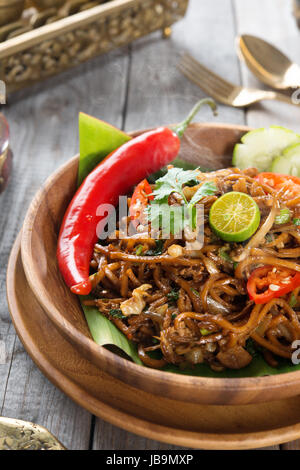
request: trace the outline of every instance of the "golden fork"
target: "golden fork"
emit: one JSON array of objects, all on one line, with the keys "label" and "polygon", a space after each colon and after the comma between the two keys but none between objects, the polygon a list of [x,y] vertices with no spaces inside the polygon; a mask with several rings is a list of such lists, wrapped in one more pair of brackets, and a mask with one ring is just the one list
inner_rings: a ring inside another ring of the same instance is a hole
[{"label": "golden fork", "polygon": [[235,107],[245,107],[257,102],[264,100],[278,100],[290,104],[298,105],[297,103],[292,101],[291,97],[279,92],[262,90],[258,89],[244,87],[235,85],[227,81],[208,69],[188,54],[186,53],[182,58],[178,66],[179,70],[188,78],[209,95],[221,103]]}]

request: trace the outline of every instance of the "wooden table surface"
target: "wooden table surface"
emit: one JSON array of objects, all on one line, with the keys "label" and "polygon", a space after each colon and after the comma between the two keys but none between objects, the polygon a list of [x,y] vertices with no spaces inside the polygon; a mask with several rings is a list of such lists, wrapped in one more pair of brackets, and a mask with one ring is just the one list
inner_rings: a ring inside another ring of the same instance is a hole
[{"label": "wooden table surface", "polygon": [[[256,34],[276,44],[294,60],[300,62],[300,35],[292,14],[292,2],[288,0],[191,0],[186,18],[175,25],[170,39],[164,40],[159,32],[138,41],[130,47],[115,51],[99,58],[37,86],[14,94],[2,109],[10,123],[14,156],[14,172],[9,186],[0,199],[0,341],[4,341],[6,349],[6,362],[0,366],[0,415],[32,421],[45,426],[69,449],[175,449],[179,448],[149,440],[121,430],[94,417],[74,403],[51,384],[40,372],[28,356],[17,337],[9,316],[5,295],[6,266],[12,245],[22,224],[28,206],[38,188],[53,171],[78,151],[77,121],[78,112],[83,111],[110,122],[126,131],[179,121],[199,98],[204,96],[203,92],[181,75],[176,68],[180,55],[187,50],[203,63],[224,77],[236,83],[256,86],[260,85],[239,61],[235,51],[235,36],[242,33]],[[300,109],[281,103],[268,102],[252,107],[247,111],[220,106],[217,121],[258,127],[273,124],[286,126],[299,132]],[[272,447],[279,450],[300,449],[300,440],[285,445]],[[213,120],[210,111],[206,108],[201,115],[200,120]]]}]

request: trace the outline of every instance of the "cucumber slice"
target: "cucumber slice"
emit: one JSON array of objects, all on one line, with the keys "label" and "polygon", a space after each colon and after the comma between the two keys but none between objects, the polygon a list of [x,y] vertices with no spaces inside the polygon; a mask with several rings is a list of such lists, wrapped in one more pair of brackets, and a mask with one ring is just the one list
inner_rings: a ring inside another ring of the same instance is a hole
[{"label": "cucumber slice", "polygon": [[282,153],[282,156],[275,158],[271,166],[271,171],[275,173],[289,174],[290,175],[300,177],[300,143],[287,147]]},{"label": "cucumber slice", "polygon": [[262,128],[251,131],[244,135],[241,140],[242,144],[236,144],[233,153],[233,157],[232,164],[243,170],[250,167],[254,167],[261,171],[269,171],[275,157],[280,156],[285,148],[294,144],[300,143],[300,136],[292,131],[279,126],[272,126],[269,128]]}]

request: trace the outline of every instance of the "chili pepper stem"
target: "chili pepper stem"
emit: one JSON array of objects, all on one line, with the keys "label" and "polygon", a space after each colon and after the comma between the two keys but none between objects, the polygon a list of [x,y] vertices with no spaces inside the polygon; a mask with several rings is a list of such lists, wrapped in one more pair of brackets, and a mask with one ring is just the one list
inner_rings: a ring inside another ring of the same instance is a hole
[{"label": "chili pepper stem", "polygon": [[199,111],[202,106],[206,104],[210,106],[215,117],[218,113],[217,110],[217,106],[215,102],[212,98],[205,98],[201,100],[200,100],[193,108],[185,120],[177,126],[174,129],[179,138],[182,138],[186,129],[191,122]]}]

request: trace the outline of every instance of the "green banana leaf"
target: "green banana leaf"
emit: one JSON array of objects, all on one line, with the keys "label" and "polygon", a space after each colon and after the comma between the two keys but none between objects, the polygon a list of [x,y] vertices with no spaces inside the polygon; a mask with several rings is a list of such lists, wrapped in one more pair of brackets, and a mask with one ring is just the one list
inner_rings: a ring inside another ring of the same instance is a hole
[{"label": "green banana leaf", "polygon": [[92,336],[94,340],[98,345],[103,346],[113,345],[122,351],[136,363],[141,365],[142,363],[138,356],[137,349],[133,342],[128,340],[124,334],[120,332],[116,326],[103,315],[99,312],[98,308],[86,306],[82,302],[90,297],[81,296],[80,299],[81,305]]},{"label": "green banana leaf", "polygon": [[104,158],[123,144],[132,138],[122,131],[105,122],[81,112],[79,115],[79,136],[80,156],[78,174],[78,185],[80,185],[85,178]]},{"label": "green banana leaf", "polygon": [[[79,122],[80,136],[80,155],[78,181],[79,185],[83,180],[97,164],[101,162],[106,156],[130,139],[128,135],[104,122],[80,112]],[[233,370],[226,370],[222,372],[215,372],[206,364],[200,364],[183,370],[174,365],[167,365],[163,370],[167,372],[175,373],[185,375],[219,378],[231,378],[254,377],[269,375],[273,375],[295,371],[300,369],[300,365],[293,365],[290,361],[283,359],[278,359],[278,366],[274,368],[267,364],[260,351],[251,351],[253,358],[252,362],[246,367],[237,371]],[[102,346],[113,346],[121,355],[125,355],[137,364],[142,365],[142,363],[138,356],[136,345],[127,339],[125,335],[111,322],[95,308],[83,305],[84,296],[80,298],[83,311],[92,336],[95,342]],[[196,167],[181,160],[177,159],[174,164],[185,169],[192,169]],[[164,170],[161,170],[154,178],[160,176]],[[210,171],[207,169],[202,169],[202,171]]]},{"label": "green banana leaf", "polygon": [[300,369],[300,365],[294,365],[289,361],[284,359],[280,360],[276,368],[271,367],[264,359],[261,353],[257,353],[248,366],[242,369],[236,370],[231,370],[227,369],[221,372],[215,372],[206,364],[199,364],[192,368],[181,370],[177,367],[173,365],[167,366],[163,371],[177,373],[185,375],[191,375],[201,377],[224,378],[234,378],[257,377],[271,375],[275,375],[283,373],[292,372]]}]

